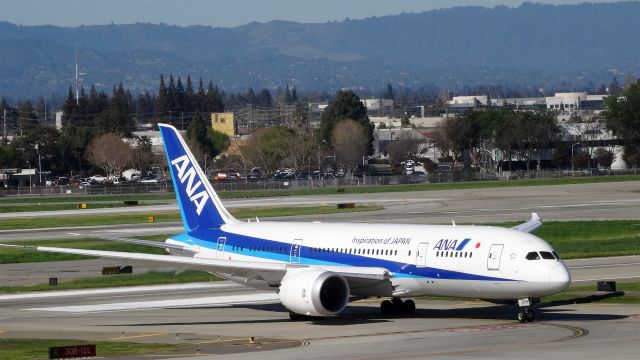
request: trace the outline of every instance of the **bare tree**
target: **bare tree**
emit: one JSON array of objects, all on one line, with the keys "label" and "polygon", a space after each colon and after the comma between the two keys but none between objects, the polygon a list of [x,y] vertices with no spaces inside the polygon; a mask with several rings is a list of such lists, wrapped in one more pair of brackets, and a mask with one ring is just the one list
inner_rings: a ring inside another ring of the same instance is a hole
[{"label": "bare tree", "polygon": [[346,173],[352,173],[353,169],[359,164],[367,153],[368,147],[368,138],[362,126],[357,122],[351,119],[347,119],[337,123],[332,133],[333,145],[336,157],[336,162],[343,167]]},{"label": "bare tree", "polygon": [[93,138],[86,148],[85,157],[88,161],[98,167],[102,168],[105,172],[108,178],[112,179],[120,176],[123,170],[127,168],[132,163],[133,157],[133,152],[129,145],[124,142],[117,134],[111,133],[107,133]]},{"label": "bare tree", "polygon": [[412,134],[405,131],[401,133],[399,139],[391,143],[387,148],[388,155],[392,162],[397,163],[411,159],[414,161],[417,156],[419,150],[419,146],[424,142]]}]

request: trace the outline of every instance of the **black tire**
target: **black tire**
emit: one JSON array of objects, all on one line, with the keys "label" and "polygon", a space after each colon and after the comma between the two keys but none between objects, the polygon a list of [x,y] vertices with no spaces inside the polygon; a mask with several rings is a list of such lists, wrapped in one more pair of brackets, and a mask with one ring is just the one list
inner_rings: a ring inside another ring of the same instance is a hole
[{"label": "black tire", "polygon": [[392,302],[388,300],[385,300],[381,302],[380,309],[382,314],[385,315],[389,315],[393,313],[393,304]]},{"label": "black tire", "polygon": [[392,302],[392,308],[393,314],[402,314],[403,310],[403,301],[400,299],[393,299]]},{"label": "black tire", "polygon": [[527,320],[527,318],[525,310],[519,310],[517,316],[518,321],[522,323],[526,322]]},{"label": "black tire", "polygon": [[529,322],[533,322],[535,319],[535,315],[534,311],[529,309],[526,313],[526,320]]},{"label": "black tire", "polygon": [[414,301],[409,299],[404,301],[402,306],[402,310],[404,314],[411,315],[415,314],[416,306]]}]

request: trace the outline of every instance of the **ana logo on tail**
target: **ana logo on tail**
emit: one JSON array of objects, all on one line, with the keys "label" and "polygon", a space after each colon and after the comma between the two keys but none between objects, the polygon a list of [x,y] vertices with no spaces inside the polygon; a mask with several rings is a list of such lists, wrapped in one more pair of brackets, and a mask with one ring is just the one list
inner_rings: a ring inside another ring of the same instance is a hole
[{"label": "ana logo on tail", "polygon": [[[171,163],[177,171],[177,176],[181,184],[187,183],[185,191],[190,201],[196,205],[196,211],[199,216],[210,197],[200,180],[196,181],[196,173],[195,168],[191,166],[191,162],[187,155],[183,155],[171,161]],[[203,189],[196,193],[196,190],[200,189],[201,188]]]}]

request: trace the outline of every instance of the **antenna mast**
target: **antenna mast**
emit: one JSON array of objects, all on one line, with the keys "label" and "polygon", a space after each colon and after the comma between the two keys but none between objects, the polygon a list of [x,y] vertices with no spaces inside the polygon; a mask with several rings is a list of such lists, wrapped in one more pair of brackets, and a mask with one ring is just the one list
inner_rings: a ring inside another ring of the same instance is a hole
[{"label": "antenna mast", "polygon": [[76,102],[78,106],[79,96],[79,81],[78,62],[78,47],[76,43],[75,62],[75,88]]}]

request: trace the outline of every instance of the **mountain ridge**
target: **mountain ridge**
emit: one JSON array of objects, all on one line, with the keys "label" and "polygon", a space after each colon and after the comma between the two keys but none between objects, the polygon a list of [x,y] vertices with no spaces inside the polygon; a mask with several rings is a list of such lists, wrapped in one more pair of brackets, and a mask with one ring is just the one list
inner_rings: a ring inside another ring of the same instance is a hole
[{"label": "mountain ridge", "polygon": [[52,92],[65,93],[74,76],[76,43],[79,49],[81,70],[87,73],[83,84],[97,83],[108,89],[121,81],[132,90],[156,89],[160,73],[211,80],[227,91],[243,91],[250,87],[282,88],[286,83],[307,90],[335,90],[341,88],[381,89],[386,83],[416,88],[425,85],[452,88],[482,84],[504,84],[520,86],[577,89],[593,88],[627,72],[640,72],[640,48],[634,46],[640,36],[640,1],[613,3],[584,3],[576,5],[546,5],[525,3],[518,7],[463,7],[345,21],[308,24],[278,20],[262,23],[255,22],[231,28],[194,25],[185,27],[162,24],[93,25],[76,27],[26,26],[0,22],[0,48],[5,49],[0,60],[0,97],[37,96]]}]

